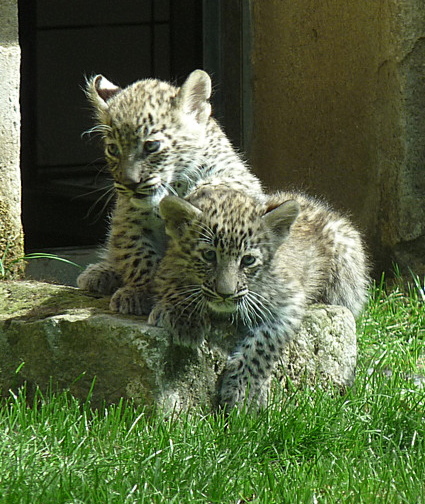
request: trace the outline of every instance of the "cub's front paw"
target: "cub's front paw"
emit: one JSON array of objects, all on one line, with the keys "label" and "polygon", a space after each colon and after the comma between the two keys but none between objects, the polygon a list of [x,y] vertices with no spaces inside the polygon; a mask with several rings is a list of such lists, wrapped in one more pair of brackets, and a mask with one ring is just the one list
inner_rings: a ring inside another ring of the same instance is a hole
[{"label": "cub's front paw", "polygon": [[236,406],[242,407],[246,394],[246,383],[244,384],[241,376],[228,370],[225,370],[221,380],[221,385],[219,393],[219,403],[224,409],[229,411]]},{"label": "cub's front paw", "polygon": [[173,344],[183,346],[194,348],[198,348],[205,340],[205,336],[207,331],[205,325],[199,321],[188,320],[178,324],[174,327],[169,329],[172,339]]},{"label": "cub's front paw", "polygon": [[150,290],[145,287],[138,287],[127,285],[117,290],[110,300],[110,307],[111,311],[118,312],[123,314],[142,315],[148,315],[152,307],[152,296]]},{"label": "cub's front paw", "polygon": [[225,409],[229,411],[235,407],[241,409],[246,408],[251,411],[255,411],[265,406],[267,402],[267,397],[269,386],[268,380],[259,379],[257,375],[251,375],[244,367],[243,363],[239,361],[233,362],[229,360],[221,379],[221,384],[219,394],[219,401],[221,406]]},{"label": "cub's front paw", "polygon": [[112,295],[122,284],[121,277],[113,270],[109,264],[101,262],[99,263],[90,265],[77,277],[77,284],[80,289],[104,295]]},{"label": "cub's front paw", "polygon": [[148,323],[154,325],[165,328],[170,334],[173,344],[194,348],[199,347],[205,339],[205,336],[208,331],[208,324],[204,321],[189,319],[182,317],[181,313],[176,314],[171,310],[164,310],[156,306],[149,315]]}]

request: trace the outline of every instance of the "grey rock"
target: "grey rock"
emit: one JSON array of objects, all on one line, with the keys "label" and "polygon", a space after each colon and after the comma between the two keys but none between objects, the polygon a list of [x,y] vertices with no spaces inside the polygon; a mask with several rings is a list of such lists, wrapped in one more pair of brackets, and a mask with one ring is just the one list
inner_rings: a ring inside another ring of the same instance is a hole
[{"label": "grey rock", "polygon": [[347,309],[341,306],[315,305],[309,309],[304,319],[303,325],[296,338],[287,348],[276,374],[283,380],[291,380],[293,384],[300,385],[306,381],[313,385],[323,385],[330,384],[343,391],[354,383],[357,356],[356,325],[352,313]]},{"label": "grey rock", "polygon": [[[2,281],[0,285],[0,386],[3,396],[25,383],[30,394],[37,386],[44,390],[68,390],[77,397],[84,399],[90,394],[93,406],[117,402],[122,398],[131,400],[150,409],[159,407],[167,411],[185,409],[196,406],[216,407],[216,383],[223,369],[229,351],[235,343],[230,337],[223,337],[226,328],[217,329],[209,342],[194,350],[172,345],[164,329],[149,326],[142,317],[114,315],[108,311],[108,299],[93,297],[74,288],[35,282],[10,282]],[[284,386],[288,379],[298,387],[306,383],[320,386],[330,384],[343,390],[353,383],[356,363],[356,336],[354,319],[350,312],[342,307],[318,305],[310,308],[298,336],[287,349],[277,370],[274,386]]]}]

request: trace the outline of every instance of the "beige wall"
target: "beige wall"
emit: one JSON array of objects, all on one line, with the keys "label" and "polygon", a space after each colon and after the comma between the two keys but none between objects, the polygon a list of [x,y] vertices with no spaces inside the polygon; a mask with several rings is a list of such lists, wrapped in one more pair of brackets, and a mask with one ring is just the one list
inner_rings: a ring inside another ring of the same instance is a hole
[{"label": "beige wall", "polygon": [[253,34],[253,135],[250,156],[255,169],[271,188],[295,186],[330,200],[337,208],[349,210],[358,224],[366,231],[369,244],[379,266],[388,266],[395,248],[425,235],[425,124],[425,101],[424,97],[425,69],[425,7],[423,0],[342,0],[251,1]]},{"label": "beige wall", "polygon": [[[0,155],[0,259],[6,254],[5,261],[6,266],[11,261],[23,256],[23,237],[21,221],[21,190],[20,167],[20,119],[19,96],[20,68],[20,50],[18,42],[18,27],[17,4],[16,0],[0,0],[0,7]],[[21,274],[23,264],[20,262],[9,268],[9,274]]]}]

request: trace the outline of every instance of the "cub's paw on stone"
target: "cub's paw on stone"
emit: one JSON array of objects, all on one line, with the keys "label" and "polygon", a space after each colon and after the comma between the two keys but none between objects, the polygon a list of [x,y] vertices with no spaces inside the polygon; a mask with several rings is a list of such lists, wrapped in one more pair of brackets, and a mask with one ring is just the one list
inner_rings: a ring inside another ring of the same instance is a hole
[{"label": "cub's paw on stone", "polygon": [[173,344],[183,346],[194,348],[198,347],[204,342],[206,333],[208,332],[208,324],[204,321],[184,317],[181,313],[174,312],[172,309],[168,310],[157,306],[155,306],[149,316],[148,323],[157,326],[165,328],[170,333],[171,339]]},{"label": "cub's paw on stone", "polygon": [[110,310],[116,312],[123,314],[142,315],[148,315],[152,307],[152,296],[150,291],[147,287],[139,286],[125,285],[117,290],[112,297],[110,303]]},{"label": "cub's paw on stone", "polygon": [[77,284],[80,289],[103,295],[112,295],[122,284],[121,277],[112,268],[108,263],[100,262],[101,263],[91,264],[77,277]]}]

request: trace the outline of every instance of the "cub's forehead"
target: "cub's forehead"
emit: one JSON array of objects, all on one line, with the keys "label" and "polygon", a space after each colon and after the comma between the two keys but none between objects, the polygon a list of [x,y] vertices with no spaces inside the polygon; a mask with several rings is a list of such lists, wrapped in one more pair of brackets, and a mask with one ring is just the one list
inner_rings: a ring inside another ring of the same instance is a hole
[{"label": "cub's forehead", "polygon": [[121,123],[125,124],[134,123],[131,125],[135,128],[139,127],[145,123],[154,123],[159,121],[169,113],[174,104],[178,89],[170,84],[156,79],[146,79],[134,83],[125,88],[114,96],[108,103],[109,106],[108,111],[113,121],[118,125]]},{"label": "cub's forehead", "polygon": [[206,228],[210,229],[215,238],[228,242],[232,242],[235,240],[240,243],[253,240],[262,227],[262,221],[261,216],[263,212],[261,206],[249,198],[236,192],[230,192],[227,194],[217,194],[198,202],[197,206],[202,210],[201,218],[203,223]]},{"label": "cub's forehead", "polygon": [[255,221],[264,213],[262,205],[252,198],[238,190],[224,189],[220,186],[206,186],[198,191],[191,200],[194,205],[201,209],[204,214],[212,219],[217,219],[227,221]]}]

